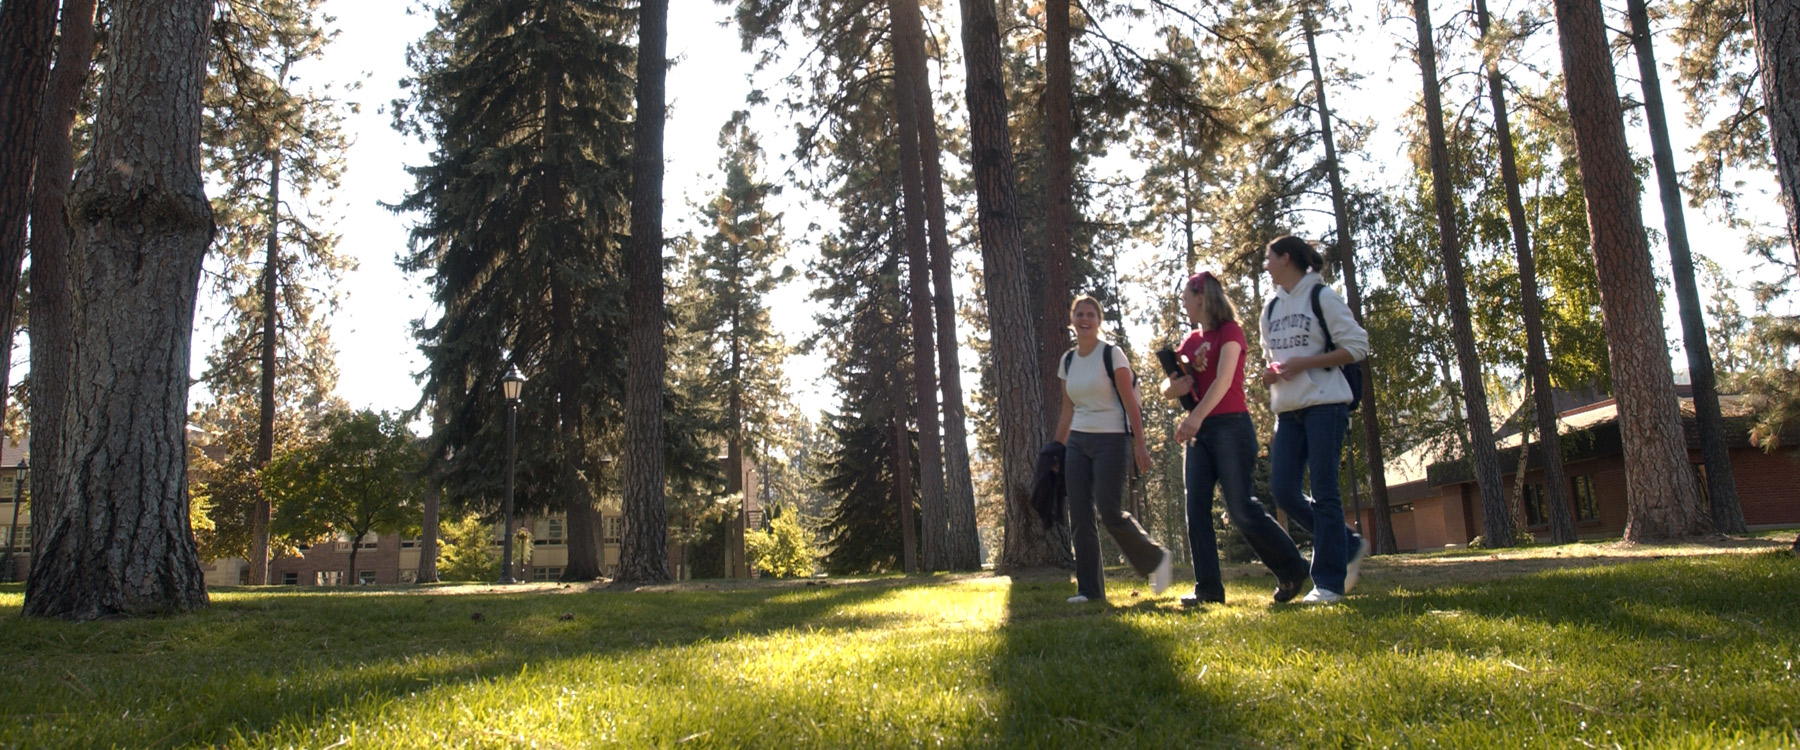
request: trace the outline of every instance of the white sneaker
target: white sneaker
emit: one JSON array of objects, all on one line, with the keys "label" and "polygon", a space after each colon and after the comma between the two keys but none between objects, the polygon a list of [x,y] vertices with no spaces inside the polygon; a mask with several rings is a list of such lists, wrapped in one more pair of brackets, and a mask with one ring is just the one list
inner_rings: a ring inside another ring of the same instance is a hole
[{"label": "white sneaker", "polygon": [[1066,601],[1071,604],[1081,604],[1089,602],[1089,598],[1084,595],[1076,595],[1068,598]]},{"label": "white sneaker", "polygon": [[1315,587],[1301,600],[1302,604],[1311,604],[1330,605],[1338,603],[1344,599],[1343,595]]},{"label": "white sneaker", "polygon": [[1354,551],[1347,562],[1344,590],[1347,594],[1354,589],[1360,577],[1360,569],[1361,565],[1371,552],[1371,546],[1366,536],[1360,539],[1359,548]]},{"label": "white sneaker", "polygon": [[1150,576],[1150,584],[1154,594],[1159,594],[1168,589],[1172,582],[1172,553],[1165,549],[1162,553],[1162,557],[1160,563]]}]

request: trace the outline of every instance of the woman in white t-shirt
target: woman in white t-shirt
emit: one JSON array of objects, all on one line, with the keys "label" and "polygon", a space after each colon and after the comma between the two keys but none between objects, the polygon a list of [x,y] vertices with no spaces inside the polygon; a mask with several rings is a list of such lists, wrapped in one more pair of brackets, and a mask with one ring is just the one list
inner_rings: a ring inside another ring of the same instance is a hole
[{"label": "woman in white t-shirt", "polygon": [[1155,594],[1166,590],[1172,579],[1172,555],[1149,538],[1136,521],[1121,506],[1130,464],[1134,459],[1140,472],[1149,470],[1151,462],[1143,434],[1141,412],[1129,362],[1123,351],[1099,338],[1103,310],[1096,299],[1082,294],[1071,305],[1070,318],[1077,345],[1062,357],[1057,374],[1064,382],[1064,394],[1056,438],[1066,446],[1063,470],[1074,534],[1078,594],[1067,601],[1074,603],[1103,600],[1105,595],[1095,512],[1139,575],[1148,575]]}]

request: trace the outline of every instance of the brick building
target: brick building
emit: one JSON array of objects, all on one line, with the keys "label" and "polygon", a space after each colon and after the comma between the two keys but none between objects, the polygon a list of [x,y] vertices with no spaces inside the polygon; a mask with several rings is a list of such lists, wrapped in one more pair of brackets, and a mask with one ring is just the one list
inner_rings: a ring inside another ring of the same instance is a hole
[{"label": "brick building", "polygon": [[[1481,500],[1469,463],[1415,450],[1387,464],[1390,516],[1398,550],[1407,551],[1463,546],[1482,532]],[[1622,535],[1627,517],[1625,470],[1616,403],[1612,398],[1576,399],[1576,405],[1559,412],[1559,430],[1576,532],[1584,539]],[[1747,400],[1740,396],[1721,396],[1734,477],[1746,524],[1753,530],[1800,526],[1800,450],[1791,436],[1783,438],[1782,447],[1771,453],[1749,444],[1748,430],[1753,420]],[[1522,511],[1532,532],[1539,541],[1549,541],[1541,445],[1534,441],[1529,448]],[[1705,502],[1705,480],[1692,399],[1682,388],[1681,410],[1695,480]],[[1516,432],[1498,439],[1507,502],[1514,503],[1521,437]],[[1366,529],[1373,521],[1373,510],[1364,508],[1357,518]]]}]

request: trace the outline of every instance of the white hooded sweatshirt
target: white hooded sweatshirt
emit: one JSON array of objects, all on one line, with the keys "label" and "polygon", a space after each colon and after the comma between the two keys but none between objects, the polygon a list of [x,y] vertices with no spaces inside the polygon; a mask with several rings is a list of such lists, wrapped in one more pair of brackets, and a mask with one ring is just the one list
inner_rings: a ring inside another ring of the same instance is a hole
[{"label": "white hooded sweatshirt", "polygon": [[[1326,348],[1320,321],[1315,318],[1311,300],[1313,286],[1323,284],[1318,272],[1308,272],[1296,284],[1291,292],[1276,286],[1272,303],[1266,304],[1259,317],[1262,347],[1266,363],[1283,362],[1297,357],[1323,354]],[[1293,380],[1277,380],[1271,387],[1272,412],[1278,414],[1323,404],[1348,403],[1352,400],[1351,391],[1339,367],[1309,369]],[[1369,353],[1368,333],[1357,323],[1344,300],[1327,285],[1321,292],[1319,302],[1336,347],[1350,352],[1355,361],[1362,361]]]}]

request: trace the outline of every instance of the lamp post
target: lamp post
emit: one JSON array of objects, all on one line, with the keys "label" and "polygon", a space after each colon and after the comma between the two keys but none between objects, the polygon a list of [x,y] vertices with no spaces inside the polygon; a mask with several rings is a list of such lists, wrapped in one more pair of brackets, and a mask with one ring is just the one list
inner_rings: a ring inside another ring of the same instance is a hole
[{"label": "lamp post", "polygon": [[516,584],[512,568],[512,539],[516,454],[516,410],[525,379],[512,367],[502,381],[503,394],[507,403],[507,460],[504,505],[504,524],[502,536],[502,550],[503,558],[499,584]]},{"label": "lamp post", "polygon": [[12,582],[16,580],[16,553],[18,530],[18,517],[23,498],[28,466],[26,458],[22,457],[16,466],[15,489],[13,500],[12,518],[8,533],[7,552],[4,569],[6,582]]}]

